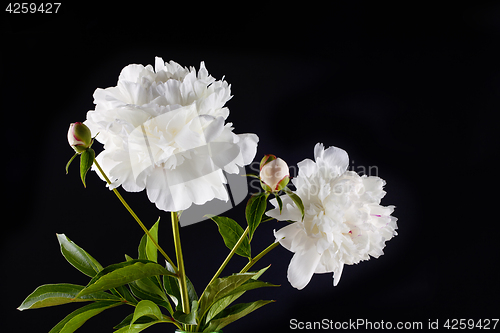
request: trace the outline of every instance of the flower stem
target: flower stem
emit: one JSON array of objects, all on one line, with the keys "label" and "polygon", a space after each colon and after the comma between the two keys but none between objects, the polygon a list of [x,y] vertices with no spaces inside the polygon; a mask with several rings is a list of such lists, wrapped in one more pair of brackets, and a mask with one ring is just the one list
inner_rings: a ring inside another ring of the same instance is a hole
[{"label": "flower stem", "polygon": [[236,252],[238,248],[244,240],[246,237],[249,231],[249,227],[247,227],[233,248],[224,261],[207,286],[211,284],[215,279],[217,279],[230,260]]},{"label": "flower stem", "polygon": [[190,308],[188,295],[187,288],[186,277],[183,258],[181,244],[180,240],[179,223],[178,212],[171,212],[171,216],[173,233],[176,255],[177,262],[178,268],[178,276],[180,291],[181,295],[182,307],[184,313],[189,314],[190,312]]},{"label": "flower stem", "polygon": [[[139,218],[131,208],[126,202],[120,194],[116,188],[114,188],[113,191],[120,201],[136,221],[143,230],[147,236],[153,243],[155,246],[164,257],[174,269],[176,272],[177,269],[173,262],[148,231],[148,230]],[[111,185],[111,181],[106,175],[98,163],[96,159],[94,159],[94,163],[109,185]]]},{"label": "flower stem", "polygon": [[279,242],[275,242],[269,246],[255,257],[251,259],[247,265],[240,271],[240,273],[244,273],[248,271],[253,265],[265,255],[280,244]]}]

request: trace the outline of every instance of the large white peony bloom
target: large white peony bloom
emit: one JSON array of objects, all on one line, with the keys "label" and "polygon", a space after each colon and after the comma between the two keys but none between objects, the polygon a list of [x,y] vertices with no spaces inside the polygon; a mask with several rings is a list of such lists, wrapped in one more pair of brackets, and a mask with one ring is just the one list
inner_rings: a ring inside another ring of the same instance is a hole
[{"label": "large white peony bloom", "polygon": [[200,205],[214,199],[228,200],[223,171],[230,174],[239,172],[239,168],[249,164],[255,156],[258,138],[255,134],[234,134],[232,124],[224,122],[230,113],[225,104],[231,97],[229,84],[225,81],[217,81],[210,75],[202,61],[198,72],[193,68],[182,67],[173,61],[166,63],[157,56],[154,67],[132,64],[124,67],[119,76],[117,86],[104,89],[96,89],[94,96],[95,110],[88,112],[86,123],[98,141],[104,144],[104,151],[97,156],[97,160],[112,182],[112,189],[121,185],[126,191],[136,192],[146,189],[148,197],[160,209],[167,211],[178,211],[188,209],[193,203]]},{"label": "large white peony bloom", "polygon": [[315,161],[307,159],[298,164],[299,170],[298,176],[292,180],[297,190],[295,192],[303,201],[305,213],[304,220],[301,222],[301,211],[288,196],[282,196],[283,210],[281,215],[275,198],[271,201],[275,207],[266,214],[279,220],[290,220],[295,222],[275,232],[276,239],[286,248],[294,253],[288,269],[288,278],[292,286],[298,289],[305,288],[314,273],[334,272],[334,286],[339,282],[344,264],[355,264],[372,256],[376,258],[382,255],[385,242],[397,234],[396,218],[391,216],[395,206],[384,207],[379,204],[386,192],[382,189],[385,183],[381,178],[374,176],[360,176],[356,173],[347,170],[349,160],[346,151],[332,146],[325,150],[322,144],[318,143],[314,150]]}]

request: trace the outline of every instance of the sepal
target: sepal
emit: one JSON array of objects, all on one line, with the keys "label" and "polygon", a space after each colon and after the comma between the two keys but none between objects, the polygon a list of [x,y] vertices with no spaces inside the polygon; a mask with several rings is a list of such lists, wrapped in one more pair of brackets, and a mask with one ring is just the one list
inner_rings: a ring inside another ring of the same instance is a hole
[{"label": "sepal", "polygon": [[84,187],[86,187],[85,179],[88,171],[92,166],[94,162],[95,155],[95,151],[91,148],[87,148],[83,153],[81,153],[80,167],[80,171],[81,177]]},{"label": "sepal", "polygon": [[286,186],[283,190],[294,202],[300,210],[302,215],[302,221],[304,218],[305,212],[303,203],[300,197],[294,193],[287,187]]}]

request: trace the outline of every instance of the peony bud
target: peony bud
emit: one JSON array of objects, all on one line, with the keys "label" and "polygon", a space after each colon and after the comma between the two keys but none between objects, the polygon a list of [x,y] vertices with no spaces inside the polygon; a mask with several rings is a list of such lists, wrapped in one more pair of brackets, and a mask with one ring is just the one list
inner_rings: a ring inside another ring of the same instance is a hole
[{"label": "peony bud", "polygon": [[88,149],[91,145],[92,141],[91,132],[87,126],[80,122],[71,123],[69,128],[68,135],[68,141],[69,143],[77,153],[81,153]]},{"label": "peony bud", "polygon": [[260,173],[261,184],[264,190],[273,192],[282,190],[288,184],[289,180],[289,170],[288,166],[286,162],[280,158],[277,158],[273,155],[266,155],[262,160],[261,164]]}]

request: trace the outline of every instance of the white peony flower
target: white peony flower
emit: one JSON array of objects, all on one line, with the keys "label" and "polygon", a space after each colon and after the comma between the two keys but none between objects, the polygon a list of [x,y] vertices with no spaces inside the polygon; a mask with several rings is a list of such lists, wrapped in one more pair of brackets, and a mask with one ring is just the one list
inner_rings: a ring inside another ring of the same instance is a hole
[{"label": "white peony flower", "polygon": [[160,209],[167,211],[178,211],[188,209],[193,203],[199,205],[214,199],[228,200],[223,171],[230,174],[239,172],[239,168],[249,164],[255,156],[258,138],[255,134],[234,134],[232,124],[224,122],[230,113],[225,104],[231,97],[229,84],[225,81],[217,81],[210,75],[202,61],[198,72],[193,68],[182,67],[174,61],[166,63],[157,56],[154,67],[132,64],[124,67],[119,76],[117,86],[104,89],[96,89],[94,96],[95,110],[88,112],[85,124],[90,128],[96,139],[104,145],[104,151],[97,156],[98,161],[112,182],[111,189],[121,185],[126,191],[136,192],[146,189],[148,197]]},{"label": "white peony flower", "polygon": [[303,222],[300,210],[288,196],[282,196],[283,210],[281,215],[275,198],[271,201],[275,207],[266,214],[279,220],[290,220],[295,222],[275,232],[276,239],[286,248],[294,253],[288,269],[288,278],[292,286],[298,289],[305,288],[314,273],[334,272],[334,285],[338,284],[345,264],[350,265],[358,263],[362,260],[368,260],[371,256],[376,258],[382,255],[385,242],[397,234],[396,218],[391,216],[395,206],[381,206],[380,202],[386,192],[382,189],[385,183],[381,178],[374,176],[360,176],[354,172],[347,170],[349,160],[346,151],[332,146],[325,150],[322,144],[318,143],[314,150],[315,161],[307,159],[298,164],[299,170],[298,176],[291,180],[297,189],[295,193],[303,200],[305,214]]}]

